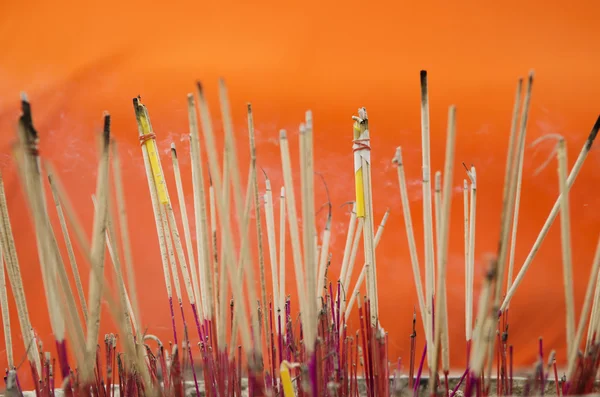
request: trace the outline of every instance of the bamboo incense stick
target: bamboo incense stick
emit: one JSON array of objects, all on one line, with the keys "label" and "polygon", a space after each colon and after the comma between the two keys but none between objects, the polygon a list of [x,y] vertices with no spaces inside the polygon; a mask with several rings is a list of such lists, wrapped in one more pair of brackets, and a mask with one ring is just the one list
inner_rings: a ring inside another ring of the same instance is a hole
[{"label": "bamboo incense stick", "polygon": [[[198,104],[201,124],[203,130],[210,171],[216,192],[223,192],[222,186],[229,183],[226,179],[221,184],[221,175],[217,157],[215,140],[208,108],[201,85],[197,83],[198,95]],[[250,335],[250,324],[248,321],[245,302],[243,298],[242,288],[235,274],[235,266],[232,260],[228,257],[221,256],[221,261],[224,265],[222,273],[225,273],[225,266],[227,266],[231,287],[238,310],[240,322],[239,328],[242,342],[242,346],[247,356],[251,359],[253,351],[259,346],[252,347],[252,341]],[[216,201],[218,214],[222,232],[224,237],[222,241],[223,251],[227,253],[232,253],[232,241],[230,225],[229,214],[226,210],[224,195],[220,195]],[[253,329],[257,330],[256,322],[253,322]],[[252,360],[250,360],[250,365],[253,365]],[[223,306],[223,300],[220,305]]]},{"label": "bamboo incense stick", "polygon": [[579,352],[579,347],[584,330],[585,324],[588,320],[588,316],[593,295],[595,282],[599,274],[600,262],[600,239],[599,237],[593,260],[585,296],[583,305],[580,316],[576,334],[572,345],[572,349],[568,358],[567,379],[571,379],[575,368],[577,355]]},{"label": "bamboo incense stick", "polygon": [[10,316],[8,304],[7,290],[4,266],[4,256],[2,253],[4,249],[0,238],[0,267],[1,265],[0,274],[0,307],[2,314],[2,319],[4,331],[5,347],[7,359],[7,365],[9,369],[14,369],[14,364],[13,354],[12,337],[10,323]]},{"label": "bamboo incense stick", "polygon": [[477,196],[477,180],[476,167],[471,166],[468,176],[470,180],[470,194],[469,233],[469,241],[468,245],[469,249],[468,260],[468,275],[467,282],[468,290],[466,319],[467,317],[467,340],[471,340],[473,337],[473,313],[474,305],[473,292],[475,253],[476,220]]},{"label": "bamboo incense stick", "polygon": [[[198,270],[197,272],[195,261],[187,212],[186,204],[178,158],[175,144],[171,143],[171,154],[174,174],[175,178],[177,194],[182,222],[183,226],[186,249],[189,266],[191,270],[191,275],[192,285],[196,302],[206,311],[206,306],[200,296],[200,285],[198,279]],[[200,264],[198,268],[203,268]]]},{"label": "bamboo incense stick", "polygon": [[401,147],[397,147],[394,156],[393,162],[397,164],[397,171],[403,211],[403,214],[408,242],[414,281],[417,293],[417,298],[424,330],[427,330],[428,319],[427,312],[427,305],[425,302],[418,258],[415,239],[413,229],[405,175]]},{"label": "bamboo incense stick", "polygon": [[573,287],[571,240],[570,236],[571,232],[569,206],[569,194],[567,184],[567,157],[565,140],[561,137],[558,142],[557,148],[558,171],[560,192],[561,228],[561,239],[563,270],[563,275],[566,310],[566,337],[567,351],[569,359],[569,367],[575,359],[570,359],[578,349],[575,338],[575,313]]},{"label": "bamboo incense stick", "polygon": [[[318,266],[316,262],[316,246],[314,236],[315,225],[314,196],[314,187],[312,178],[314,169],[312,150],[312,121],[307,121],[307,125],[301,124],[299,137],[300,141],[301,196],[302,208],[303,232],[304,261],[304,271],[306,276],[308,296],[306,310],[306,315],[303,319],[303,324],[306,324],[306,329],[304,333],[305,341],[305,346],[309,355],[313,353],[314,347],[317,310],[317,278]],[[313,388],[313,394],[317,392]]]},{"label": "bamboo incense stick", "polygon": [[3,178],[0,172],[0,217],[1,221],[0,230],[1,247],[10,284],[17,310],[21,333],[29,362],[33,365],[39,374],[41,370],[41,363],[37,344],[33,342],[32,329],[25,296],[18,258],[16,251],[15,244],[6,201],[6,197]]},{"label": "bamboo incense stick", "polygon": [[370,134],[368,123],[368,117],[365,107],[358,109],[358,117],[353,116],[354,122],[354,139],[353,143],[354,159],[354,168],[356,179],[356,188],[357,218],[364,218],[363,229],[363,237],[365,261],[368,266],[366,271],[367,289],[367,295],[369,302],[370,321],[373,326],[379,326],[378,311],[377,286],[377,267],[374,246],[374,235],[373,212],[371,177]]},{"label": "bamboo incense stick", "polygon": [[343,282],[345,279],[346,274],[348,265],[350,260],[351,251],[353,246],[354,237],[357,224],[356,206],[356,202],[352,202],[352,207],[351,216],[348,224],[348,228],[342,262],[339,280],[340,279]]},{"label": "bamboo incense stick", "polygon": [[348,291],[349,286],[355,263],[361,237],[363,237],[362,230],[363,232],[364,218],[358,218],[358,224],[354,236],[354,240],[352,246],[348,268],[345,275],[342,286],[344,291]]},{"label": "bamboo incense stick", "polygon": [[[298,227],[298,221],[292,175],[289,148],[286,131],[280,129],[280,148],[286,198],[286,202],[285,206],[287,210],[287,216],[289,224],[289,231],[292,244],[292,254],[294,266],[296,282],[299,300],[300,312],[308,314],[306,309],[307,301],[304,274],[304,266],[302,260],[302,254],[300,248],[300,243]],[[302,322],[303,331],[307,323]]]},{"label": "bamboo incense stick", "polygon": [[[277,311],[281,311],[281,301],[279,297],[278,274],[277,252],[275,232],[275,225],[273,207],[273,198],[270,181],[265,172],[265,187],[266,191],[263,197],[264,201],[268,242],[270,263],[271,267],[272,283],[272,290],[273,302],[275,303]],[[275,332],[279,333],[278,328]]]},{"label": "bamboo incense stick", "polygon": [[[431,362],[433,379],[437,379],[437,369],[439,352],[442,350],[443,364],[444,370],[449,370],[449,347],[446,342],[448,340],[442,335],[448,333],[446,284],[449,236],[450,216],[452,192],[455,145],[456,135],[456,106],[449,106],[448,119],[448,124],[445,159],[443,195],[441,202],[442,206],[440,213],[441,219],[441,226],[439,234],[438,249],[437,255],[438,261],[438,272],[435,314],[435,332],[433,362]],[[435,393],[438,382],[434,381],[430,383],[430,390]]]},{"label": "bamboo incense stick", "polygon": [[[91,265],[100,274],[104,274],[105,236],[106,224],[108,213],[107,209],[108,205],[108,182],[109,164],[110,120],[108,114],[105,117],[105,124],[100,161],[98,165],[98,174],[96,186],[96,195],[98,202],[98,206],[95,212],[91,245],[91,256],[92,260]],[[89,362],[92,358],[96,356],[96,348],[98,340],[101,310],[101,302],[103,287],[103,278],[94,277],[92,273],[90,276],[88,298],[89,308],[89,313],[87,325],[86,352],[86,361]],[[88,365],[81,375],[84,383],[92,382],[94,374],[92,366]]]},{"label": "bamboo incense stick", "polygon": [[120,158],[116,142],[114,140],[111,142],[112,154],[112,169],[114,177],[113,179],[114,183],[119,223],[119,227],[123,250],[127,279],[127,289],[131,297],[133,313],[134,317],[137,321],[136,328],[139,332],[141,324],[141,319],[134,272],[133,259],[129,234],[129,229],[125,203],[125,196],[124,192]]},{"label": "bamboo incense stick", "polygon": [[251,178],[253,188],[252,195],[254,198],[256,234],[258,250],[259,272],[262,304],[261,307],[264,314],[263,319],[263,325],[266,333],[265,335],[267,351],[271,351],[271,341],[270,336],[272,332],[268,319],[266,284],[265,265],[263,247],[262,226],[260,210],[259,189],[257,180],[256,155],[255,134],[252,107],[249,102],[247,105],[247,116],[249,137]]},{"label": "bamboo incense stick", "polygon": [[72,273],[75,283],[76,288],[84,319],[87,323],[88,315],[87,306],[79,271],[74,252],[74,249],[69,234],[68,229],[60,201],[53,183],[52,175],[48,175],[49,184],[51,188],[52,196],[55,204],[56,210],[67,250],[68,257],[71,267]]},{"label": "bamboo incense stick", "polygon": [[[323,295],[323,291],[326,286],[326,270],[329,254],[329,250],[331,233],[332,211],[332,207],[327,186],[321,173],[320,175],[326,190],[328,201],[328,214],[322,238],[322,245],[318,262],[317,290],[317,298],[319,298]],[[320,299],[318,299],[318,303],[320,303]]]},{"label": "bamboo incense stick", "polygon": [[[501,220],[500,239],[498,247],[498,268],[497,281],[495,291],[494,306],[499,308],[502,296],[502,289],[504,281],[504,273],[506,266],[506,256],[508,245],[508,238],[511,219],[509,215],[513,210],[516,194],[515,196],[518,172],[515,160],[512,157],[506,161],[510,164],[511,169],[509,177],[505,177],[505,185],[503,189],[503,206],[501,214]],[[531,71],[528,78],[523,105],[521,112],[519,130],[519,135],[516,150],[517,155],[524,149],[530,106],[534,73]],[[508,154],[514,157],[511,149]],[[490,344],[494,345],[495,337]],[[491,371],[491,363],[488,370]]]},{"label": "bamboo incense stick", "polygon": [[432,307],[434,292],[434,263],[433,230],[431,190],[430,149],[430,125],[427,71],[423,69],[420,73],[421,93],[421,125],[422,147],[422,182],[423,204],[424,244],[425,252],[424,256],[425,268],[425,288],[426,292],[425,297],[425,304],[427,321],[426,332],[426,337],[428,348],[428,362],[432,364],[432,352],[435,350],[433,344]]},{"label": "bamboo incense stick", "polygon": [[209,281],[213,287],[214,295],[212,298],[216,307],[220,305],[219,295],[217,292],[219,288],[217,283],[219,282],[219,263],[218,248],[217,225],[217,219],[214,188],[212,184],[212,179],[209,174],[209,206],[210,218],[211,236],[213,269],[212,274],[212,280]]},{"label": "bamboo incense stick", "polygon": [[[438,247],[440,244],[441,234],[442,200],[442,175],[441,171],[436,171],[434,175],[434,217],[435,225],[434,223],[435,233],[435,242],[434,246],[436,254],[440,251]],[[436,275],[436,266],[434,266],[433,277],[434,281],[434,285],[433,294],[435,295],[436,288],[437,288],[435,280],[437,280]]]},{"label": "bamboo incense stick", "polygon": [[279,240],[279,302],[280,309],[285,308],[285,302],[286,264],[285,250],[286,240],[286,209],[285,188],[282,186],[280,190],[280,194],[279,207],[280,211],[279,216],[279,229],[280,233]]},{"label": "bamboo incense stick", "polygon": [[[500,310],[505,310],[525,275],[535,256],[547,234],[558,213],[560,204],[560,195],[556,201],[537,238],[510,288],[507,292],[503,303]],[[600,115],[596,121],[571,171],[567,180],[567,189],[571,188],[581,169],[593,145],[595,139],[600,129]]]},{"label": "bamboo incense stick", "polygon": [[[198,271],[199,279],[200,297],[204,306],[204,313],[208,319],[213,319],[215,308],[215,289],[212,284],[216,282],[216,274],[211,274],[208,235],[208,230],[204,184],[204,174],[202,162],[196,105],[192,94],[188,94],[188,117],[190,133],[190,149],[194,202],[194,211],[198,256]],[[215,217],[214,226],[213,237],[215,264],[217,264],[216,213],[213,214],[211,209],[211,224],[213,215]]]},{"label": "bamboo incense stick", "polygon": [[472,329],[472,321],[470,324],[467,315],[469,308],[469,303],[468,299],[469,295],[469,224],[469,190],[467,180],[463,179],[463,215],[464,237],[464,247],[465,269],[465,337],[468,344],[469,342],[470,329]]}]

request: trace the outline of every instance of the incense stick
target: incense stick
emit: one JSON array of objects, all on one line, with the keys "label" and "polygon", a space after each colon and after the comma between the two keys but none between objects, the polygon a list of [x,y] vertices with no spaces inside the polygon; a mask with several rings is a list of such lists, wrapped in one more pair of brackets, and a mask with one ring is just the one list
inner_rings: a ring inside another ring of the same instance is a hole
[{"label": "incense stick", "polygon": [[280,211],[279,216],[279,229],[280,233],[279,240],[279,303],[280,309],[285,308],[285,297],[286,269],[285,244],[286,244],[286,209],[285,188],[282,186],[280,190],[280,194],[279,207]]},{"label": "incense stick", "polygon": [[2,319],[4,331],[5,347],[7,359],[7,365],[9,369],[14,369],[14,364],[13,354],[12,337],[10,323],[10,316],[8,304],[7,290],[5,277],[4,262],[4,255],[1,253],[5,250],[2,245],[2,241],[0,239],[0,267],[1,265],[0,274],[0,307],[2,314]]},{"label": "incense stick", "polygon": [[[206,310],[206,305],[200,296],[200,285],[198,279],[198,273],[195,262],[187,211],[181,176],[175,143],[171,143],[171,154],[173,167],[173,171],[175,178],[177,194],[182,222],[183,226],[186,249],[189,266],[191,270],[191,277],[195,300],[199,306]],[[200,264],[198,268],[203,268]]]},{"label": "incense stick", "polygon": [[[436,254],[439,254],[439,248],[441,236],[441,232],[442,202],[442,175],[441,171],[436,171],[434,175],[434,218],[435,242],[434,247]],[[435,295],[435,292],[437,287],[435,282],[436,278],[436,266],[434,266],[433,276],[434,284],[433,294]]]},{"label": "incense stick", "polygon": [[[187,99],[189,128],[190,132],[190,151],[192,170],[192,181],[194,200],[194,211],[197,245],[199,285],[204,314],[209,320],[214,316],[215,304],[213,283],[216,282],[210,268],[210,263],[205,193],[204,188],[204,175],[202,163],[202,156],[200,148],[200,142],[196,106],[193,94],[188,94]],[[211,220],[215,217],[213,238],[215,262],[217,254],[216,235],[216,213],[213,214],[211,209]]]},{"label": "incense stick", "polygon": [[[560,204],[560,195],[556,201],[538,236],[514,281],[507,293],[503,303],[500,310],[505,310],[525,275],[535,256],[547,234],[558,213]],[[596,121],[567,179],[567,189],[570,189],[575,181],[593,145],[595,139],[600,129],[600,115]]]},{"label": "incense stick", "polygon": [[[271,267],[272,283],[272,290],[273,302],[275,303],[277,311],[281,311],[281,301],[279,297],[278,274],[278,270],[277,253],[275,231],[275,225],[273,209],[273,199],[270,181],[265,172],[265,187],[266,191],[263,197],[264,201],[268,242],[270,263]],[[275,332],[279,333],[278,328]]]},{"label": "incense stick", "polygon": [[432,364],[432,352],[435,350],[433,344],[432,307],[434,292],[434,262],[435,264],[433,241],[433,230],[431,191],[430,149],[429,105],[427,71],[423,69],[420,73],[421,95],[421,126],[422,148],[422,183],[423,205],[424,247],[425,276],[426,280],[425,285],[426,294],[425,299],[425,304],[427,321],[426,332],[426,338],[428,347],[428,362]]},{"label": "incense stick", "polygon": [[[440,212],[441,220],[441,226],[439,234],[438,249],[437,255],[438,261],[438,270],[437,289],[435,313],[435,332],[433,361],[431,363],[433,379],[437,379],[437,371],[438,357],[442,343],[442,355],[443,367],[445,371],[449,369],[449,347],[447,344],[447,338],[441,336],[448,333],[446,283],[450,216],[452,192],[453,165],[454,161],[456,129],[456,110],[455,106],[450,106],[448,113],[448,125],[446,143],[443,196],[441,202],[443,207]],[[438,383],[434,381],[430,383],[430,389],[434,394]]]},{"label": "incense stick", "polygon": [[74,252],[74,249],[69,234],[68,229],[60,201],[53,183],[52,175],[48,175],[49,184],[51,188],[52,196],[55,204],[56,210],[67,250],[68,257],[71,267],[72,273],[75,283],[76,288],[84,319],[87,323],[88,317],[88,311],[79,271]]},{"label": "incense stick", "polygon": [[424,297],[419,264],[412,222],[405,175],[401,147],[397,147],[394,156],[393,162],[397,164],[397,168],[398,180],[400,191],[406,234],[408,242],[414,281],[417,293],[417,298],[424,330],[427,330],[428,319],[427,308]]},{"label": "incense stick", "polygon": [[363,237],[365,261],[367,264],[366,276],[367,284],[367,296],[369,299],[369,311],[371,316],[370,321],[371,325],[379,325],[378,312],[377,285],[377,270],[376,257],[374,247],[374,228],[371,177],[370,134],[368,123],[368,116],[365,107],[358,109],[358,117],[352,117],[355,121],[354,128],[354,137],[353,146],[356,181],[357,205],[357,218],[364,218],[363,229]]},{"label": "incense stick", "polygon": [[578,349],[575,339],[575,314],[573,290],[572,261],[570,232],[571,233],[569,206],[569,196],[567,185],[567,162],[566,143],[561,136],[557,145],[558,174],[559,178],[561,221],[561,232],[563,272],[566,312],[566,336],[567,352],[571,366],[573,353]]},{"label": "incense stick", "polygon": [[581,312],[575,337],[572,344],[572,349],[568,358],[567,379],[571,379],[575,369],[576,359],[579,352],[579,347],[584,330],[585,324],[588,320],[588,316],[594,290],[595,281],[600,273],[599,274],[600,262],[600,239],[599,237],[593,260],[583,305]]},{"label": "incense stick", "polygon": [[357,223],[356,206],[356,202],[352,202],[352,207],[351,216],[348,225],[348,230],[346,235],[346,239],[344,251],[342,261],[340,275],[339,279],[343,282],[345,279],[348,266],[350,259],[351,252],[353,244]]},{"label": "incense stick", "polygon": [[464,237],[464,247],[465,269],[465,337],[468,344],[469,342],[470,329],[472,329],[472,321],[470,324],[467,314],[469,311],[469,262],[469,193],[467,180],[463,179],[463,215]]},{"label": "incense stick", "polygon": [[120,156],[117,148],[117,144],[114,140],[111,142],[112,152],[112,167],[114,178],[114,182],[117,205],[119,224],[123,250],[127,279],[127,289],[131,297],[133,313],[134,317],[137,321],[136,328],[139,332],[141,323],[141,319],[134,272],[133,261],[127,216],[125,202],[125,197],[122,178]]},{"label": "incense stick", "polygon": [[467,340],[471,340],[473,337],[473,311],[474,305],[473,296],[474,268],[476,225],[477,187],[477,176],[475,167],[471,166],[468,176],[470,180],[470,201],[469,228],[469,241],[468,245],[469,249],[468,260],[468,271],[467,284],[468,288],[467,305],[467,313],[466,313],[468,329]]}]

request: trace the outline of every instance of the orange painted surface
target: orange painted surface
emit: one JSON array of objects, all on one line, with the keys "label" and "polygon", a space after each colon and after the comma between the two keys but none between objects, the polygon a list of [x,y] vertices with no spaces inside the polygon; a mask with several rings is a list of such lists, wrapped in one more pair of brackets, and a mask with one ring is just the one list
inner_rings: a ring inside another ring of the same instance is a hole
[{"label": "orange painted surface", "polygon": [[[31,224],[9,153],[18,114],[18,93],[24,89],[30,96],[44,156],[53,161],[90,233],[96,161],[96,136],[101,128],[103,109],[112,112],[114,134],[120,141],[143,324],[164,340],[170,339],[169,315],[153,220],[130,98],[140,94],[149,108],[173,197],[175,193],[168,152],[171,140],[178,144],[191,212],[191,178],[183,134],[187,133],[186,96],[198,78],[204,82],[218,126],[217,76],[225,76],[229,85],[243,176],[248,159],[244,103],[251,101],[255,109],[259,163],[268,173],[277,189],[281,183],[277,129],[286,128],[291,132],[293,153],[297,153],[297,127],[306,109],[314,110],[316,165],[328,181],[334,207],[333,272],[339,271],[348,215],[339,206],[353,197],[350,117],[359,106],[367,106],[371,122],[375,212],[378,221],[388,206],[392,212],[378,251],[381,322],[390,334],[390,357],[402,356],[407,364],[412,310],[416,303],[395,169],[390,162],[396,146],[403,145],[416,236],[422,264],[421,157],[418,72],[425,67],[430,73],[432,172],[443,167],[447,105],[458,106],[458,139],[454,186],[462,186],[461,162],[476,164],[479,176],[475,282],[477,297],[487,254],[495,252],[499,228],[502,180],[516,79],[534,67],[536,74],[527,143],[548,132],[565,134],[572,164],[598,114],[600,48],[596,6],[589,2],[568,4],[560,1],[506,1],[496,7],[454,2],[391,2],[386,4],[302,2],[179,2],[160,8],[141,3],[109,1],[90,3],[35,4],[18,2],[2,5],[0,15],[0,159],[7,186],[9,206],[33,325],[50,351],[54,351]],[[515,345],[515,365],[528,366],[535,360],[537,338],[543,336],[547,350],[556,349],[561,362],[565,355],[565,330],[559,228],[557,220],[512,303],[510,342]],[[598,194],[600,154],[594,147],[572,191],[571,204],[576,305],[579,312],[600,227],[600,199]],[[555,161],[536,177],[533,173],[551,151],[549,144],[526,151],[516,265],[523,262],[558,193]],[[453,196],[448,285],[452,367],[464,367],[464,277],[462,217],[462,192]],[[25,356],[15,308],[10,304],[16,362]],[[295,283],[289,255],[287,287],[291,291]],[[105,319],[100,335],[115,328]],[[22,382],[29,385],[29,371],[22,367]],[[325,201],[323,189],[318,185],[317,203]],[[418,330],[418,350],[423,349],[423,331]],[[4,351],[0,352],[0,368],[7,366]]]}]

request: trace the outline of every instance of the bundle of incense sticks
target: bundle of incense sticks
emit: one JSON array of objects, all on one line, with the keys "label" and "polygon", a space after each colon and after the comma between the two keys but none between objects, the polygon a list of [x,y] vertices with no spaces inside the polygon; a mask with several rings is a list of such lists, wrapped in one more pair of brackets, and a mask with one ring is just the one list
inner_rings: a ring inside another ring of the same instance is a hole
[{"label": "bundle of incense sticks", "polygon": [[[250,162],[246,190],[242,185],[227,88],[223,80],[218,85],[225,140],[222,150],[217,148],[210,110],[201,83],[187,98],[193,209],[187,208],[177,148],[170,146],[181,224],[177,220],[165,176],[149,111],[138,96],[132,100],[155,225],[166,292],[165,305],[171,312],[173,339],[168,345],[144,329],[136,289],[130,230],[117,145],[111,136],[110,115],[105,113],[94,202],[93,234],[90,242],[55,169],[38,151],[38,142],[45,135],[34,128],[32,108],[25,94],[21,100],[22,114],[18,121],[18,141],[13,153],[33,222],[46,301],[56,345],[55,355],[45,350],[30,321],[2,178],[0,174],[0,253],[3,265],[0,274],[0,299],[8,365],[5,378],[7,395],[23,395],[13,352],[4,266],[7,272],[37,397],[53,397],[58,386],[69,396],[185,396],[189,384],[197,395],[220,396],[359,396],[364,382],[367,397],[427,393],[434,395],[511,395],[513,391],[513,348],[509,343],[509,303],[560,210],[563,266],[567,320],[568,371],[559,380],[554,350],[545,364],[543,341],[539,341],[539,358],[524,388],[523,395],[543,394],[553,374],[557,395],[591,394],[600,362],[600,240],[592,263],[585,299],[576,328],[571,261],[569,191],[590,151],[600,127],[599,116],[571,172],[567,172],[566,143],[562,136],[549,136],[557,139],[558,198],[530,253],[513,281],[515,249],[528,115],[534,74],[529,75],[523,99],[521,79],[518,83],[509,140],[497,255],[490,263],[476,307],[473,302],[477,177],[475,165],[469,167],[463,184],[467,369],[452,390],[449,383],[450,355],[446,283],[451,206],[458,126],[456,106],[449,107],[444,171],[436,171],[432,192],[430,163],[429,100],[427,71],[421,71],[423,206],[425,282],[423,286],[410,209],[401,149],[395,151],[401,203],[425,344],[422,355],[416,356],[416,309],[412,317],[411,347],[408,370],[388,354],[388,338],[379,317],[376,250],[390,213],[389,208],[375,229],[369,120],[365,107],[352,117],[355,195],[342,258],[331,255],[332,201],[323,230],[318,230],[315,202],[313,140],[318,131],[309,110],[299,125],[299,165],[292,165],[288,131],[279,131],[283,183],[278,200],[273,198],[273,183],[263,169],[264,186],[259,181],[252,105],[247,106]],[[117,328],[99,344],[102,299],[106,301]],[[285,291],[287,264],[285,248],[287,235],[291,240],[291,261],[298,294],[294,297]],[[84,293],[72,235],[90,269],[88,298]],[[70,265],[66,267],[50,217],[53,208],[57,214]],[[253,258],[250,235],[252,221],[257,234],[257,258]],[[429,392],[420,387],[425,361],[429,368]],[[409,374],[409,389],[404,391],[397,380],[403,370]],[[115,283],[106,283],[105,262],[109,259]],[[362,268],[354,271],[362,238],[364,257]],[[301,189],[298,206],[293,174],[300,173]],[[190,330],[184,312],[188,304],[194,319]],[[491,390],[492,368],[496,366],[496,391]],[[193,210],[195,230],[191,230],[187,210]],[[266,280],[265,261],[271,267],[271,283]],[[258,266],[260,291],[256,290],[255,262]],[[508,280],[504,294],[504,272],[508,261]],[[248,391],[243,391],[241,378],[248,378]],[[183,328],[177,328],[175,319],[180,314]],[[46,201],[49,186],[54,207]],[[72,272],[76,295],[67,275]],[[208,169],[201,155],[206,152]]]}]

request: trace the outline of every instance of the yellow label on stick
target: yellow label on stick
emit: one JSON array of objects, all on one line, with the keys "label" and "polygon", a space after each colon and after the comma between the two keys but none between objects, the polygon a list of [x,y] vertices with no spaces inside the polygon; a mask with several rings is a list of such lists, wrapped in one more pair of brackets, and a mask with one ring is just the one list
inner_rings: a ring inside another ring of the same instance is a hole
[{"label": "yellow label on stick", "polygon": [[[356,213],[358,218],[364,218],[365,214],[364,197],[364,186],[363,179],[362,160],[358,150],[359,150],[356,143],[353,145],[354,157],[355,183],[356,201]],[[353,137],[355,141],[360,138],[361,132],[359,123],[355,121],[354,126]]]},{"label": "yellow label on stick", "polygon": [[[165,204],[169,203],[166,185],[158,157],[158,152],[155,140],[153,139],[147,139],[144,144],[147,150],[155,184],[159,201],[161,204]],[[144,136],[151,134],[148,121],[143,111],[140,115],[140,121],[142,128],[142,132]]]}]

